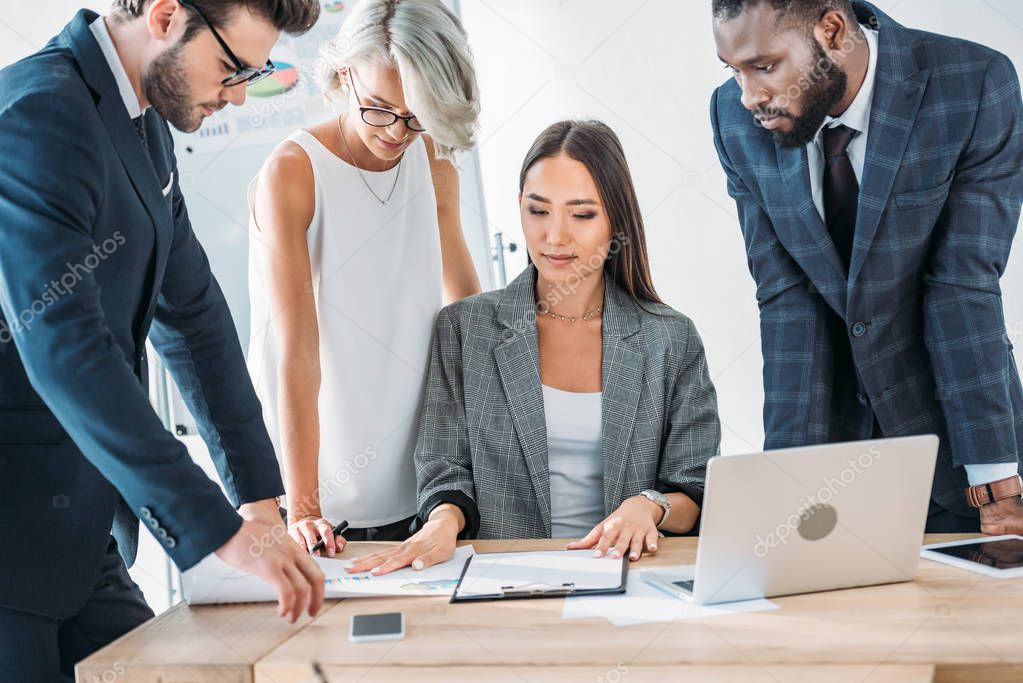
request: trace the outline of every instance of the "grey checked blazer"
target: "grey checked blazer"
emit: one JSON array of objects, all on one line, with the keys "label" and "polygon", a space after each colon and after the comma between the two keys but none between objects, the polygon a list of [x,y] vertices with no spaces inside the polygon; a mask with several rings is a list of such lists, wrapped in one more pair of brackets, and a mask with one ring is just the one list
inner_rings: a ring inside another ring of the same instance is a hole
[{"label": "grey checked blazer", "polygon": [[[933,506],[976,517],[962,497],[967,481],[963,464],[1018,463],[1023,447],[1023,390],[1006,331],[999,280],[1005,270],[1023,201],[1023,109],[1018,78],[1008,57],[976,43],[905,28],[871,5],[857,0],[852,3],[860,22],[878,29],[878,62],[849,277],[811,198],[806,148],[781,149],[743,106],[735,79],[717,89],[710,105],[716,147],[738,210],[750,268],[757,285],[764,363],[766,449],[870,438],[874,418],[886,437],[936,433],[941,441],[932,490]],[[854,365],[837,385],[854,387],[835,410],[835,353],[839,343],[851,346]],[[840,323],[834,331],[827,322],[833,317]]]},{"label": "grey checked blazer", "polygon": [[[534,287],[536,269],[531,265],[506,288],[473,296],[442,309],[436,322],[427,392],[415,454],[421,521],[441,502],[457,503],[466,514],[467,524],[462,537],[495,538],[551,537],[551,505],[545,419],[539,366]],[[701,340],[690,319],[664,305],[646,304],[647,312],[607,278],[603,319],[602,402],[605,514],[610,514],[623,500],[651,488],[666,492],[682,492],[701,503],[707,459],[718,453],[720,433],[715,390],[711,382]]]}]

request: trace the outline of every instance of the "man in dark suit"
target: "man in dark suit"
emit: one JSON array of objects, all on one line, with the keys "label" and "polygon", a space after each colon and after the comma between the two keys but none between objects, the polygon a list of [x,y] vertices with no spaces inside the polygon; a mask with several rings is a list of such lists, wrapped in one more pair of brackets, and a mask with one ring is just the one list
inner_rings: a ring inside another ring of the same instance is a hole
[{"label": "man in dark suit", "polygon": [[736,77],[716,90],[710,103],[715,142],[738,211],[760,310],[764,364],[766,449],[932,432],[941,438],[927,531],[977,531],[994,534],[1023,532],[1019,461],[1023,438],[1023,391],[1004,324],[1000,284],[1023,203],[1023,112],[1017,75],[1006,56],[976,43],[905,28],[866,2],[843,0],[712,0],[717,54]]},{"label": "man in dark suit", "polygon": [[[323,576],[311,558],[286,537],[275,500],[284,489],[226,302],[192,230],[181,192],[168,123],[190,132],[219,107],[244,101],[246,84],[270,69],[268,56],[281,31],[308,30],[319,14],[314,0],[217,1],[117,0],[109,18],[83,10],[42,50],[0,72],[0,495],[3,511],[0,521],[0,681],[50,681],[72,676],[75,662],[153,615],[125,569],[135,558],[139,516],[182,570],[211,553],[270,582],[278,590],[279,612],[294,621],[306,608],[313,615],[322,604]],[[145,348],[147,334],[172,371],[212,453],[231,502],[191,459],[184,446],[162,427],[148,400]]]}]

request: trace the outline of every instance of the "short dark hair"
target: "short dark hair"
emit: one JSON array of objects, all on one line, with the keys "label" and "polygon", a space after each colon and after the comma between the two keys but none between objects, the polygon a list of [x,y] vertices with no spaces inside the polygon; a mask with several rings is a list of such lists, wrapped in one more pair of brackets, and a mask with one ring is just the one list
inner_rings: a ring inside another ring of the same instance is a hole
[{"label": "short dark hair", "polygon": [[[244,8],[256,15],[267,19],[278,31],[293,35],[299,35],[307,31],[316,23],[320,13],[320,2],[316,0],[192,0],[192,4],[199,8],[211,23],[218,28],[222,27],[228,20],[232,12],[239,8]],[[132,19],[141,16],[150,0],[113,0],[113,12],[116,17],[122,19]],[[186,42],[205,25],[195,12],[191,12],[183,41]]]},{"label": "short dark hair", "polygon": [[712,11],[715,19],[725,21],[732,19],[754,6],[766,1],[778,14],[778,21],[787,25],[803,26],[811,29],[827,12],[838,11],[843,13],[854,28],[859,24],[850,0],[712,0]]}]

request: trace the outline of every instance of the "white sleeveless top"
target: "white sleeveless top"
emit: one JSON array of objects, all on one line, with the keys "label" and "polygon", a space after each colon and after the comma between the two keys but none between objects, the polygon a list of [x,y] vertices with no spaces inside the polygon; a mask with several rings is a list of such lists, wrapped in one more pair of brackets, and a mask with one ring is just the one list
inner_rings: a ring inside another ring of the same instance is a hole
[{"label": "white sleeveless top", "polygon": [[[335,155],[309,133],[301,129],[287,138],[301,147],[311,160],[314,182],[315,209],[307,234],[319,335],[321,385],[318,401],[320,433],[319,491],[322,514],[335,523],[346,519],[353,528],[380,526],[412,516],[417,512],[417,493],[413,454],[425,384],[434,319],[443,303],[441,257],[436,201],[426,148],[421,136],[406,150],[392,198],[383,206],[367,189],[356,168]],[[268,294],[266,253],[253,217],[252,184],[249,191],[250,221],[249,277],[252,327],[248,364],[275,450],[284,470],[278,419],[278,372],[281,352]],[[384,172],[361,172],[378,196],[386,197],[395,181],[398,166]]]},{"label": "white sleeveless top", "polygon": [[542,390],[547,431],[549,479],[551,502],[552,538],[567,538],[578,539],[587,535],[604,517],[604,464],[602,452],[602,392],[576,393],[542,385]]}]

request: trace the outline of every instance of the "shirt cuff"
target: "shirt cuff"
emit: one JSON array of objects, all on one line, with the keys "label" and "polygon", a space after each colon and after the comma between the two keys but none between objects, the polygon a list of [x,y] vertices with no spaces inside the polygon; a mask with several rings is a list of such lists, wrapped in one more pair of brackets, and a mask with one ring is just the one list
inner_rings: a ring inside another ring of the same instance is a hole
[{"label": "shirt cuff", "polygon": [[1018,463],[991,463],[989,464],[970,464],[964,465],[970,486],[976,486],[985,484],[1010,477],[1018,473]]},{"label": "shirt cuff", "polygon": [[475,501],[463,492],[456,490],[435,492],[422,506],[412,528],[413,533],[417,532],[425,524],[434,508],[443,503],[453,504],[461,509],[465,518],[465,526],[458,536],[459,539],[476,539],[478,534],[480,525],[480,514]]}]

